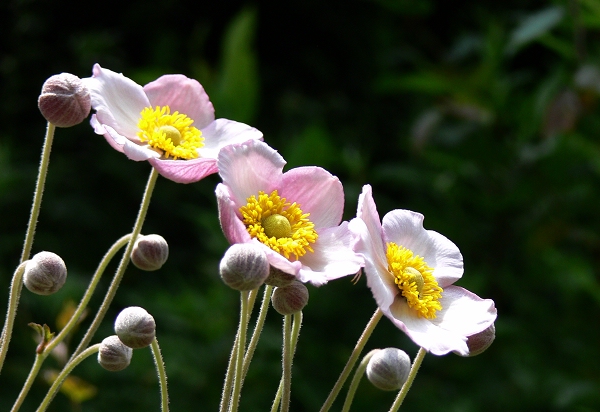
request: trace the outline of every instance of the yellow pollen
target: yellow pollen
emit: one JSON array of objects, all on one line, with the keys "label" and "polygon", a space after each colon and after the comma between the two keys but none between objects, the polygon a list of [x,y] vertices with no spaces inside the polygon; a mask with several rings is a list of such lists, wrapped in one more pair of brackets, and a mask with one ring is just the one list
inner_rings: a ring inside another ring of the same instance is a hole
[{"label": "yellow pollen", "polygon": [[269,195],[261,191],[257,196],[253,195],[247,199],[247,204],[240,208],[242,219],[250,235],[280,254],[291,260],[296,260],[308,252],[315,252],[310,245],[316,242],[318,235],[314,228],[314,224],[308,219],[310,213],[303,213],[298,203],[289,203],[285,198],[281,198],[276,190]]},{"label": "yellow pollen", "polygon": [[202,134],[200,130],[192,126],[193,120],[187,116],[176,111],[171,114],[169,106],[158,106],[154,109],[147,107],[142,110],[138,124],[140,130],[137,134],[142,142],[147,142],[148,145],[162,153],[165,158],[180,159],[191,159],[199,157],[198,149],[204,146]]},{"label": "yellow pollen", "polygon": [[440,301],[443,290],[438,284],[432,273],[433,269],[427,265],[423,258],[418,255],[414,255],[412,251],[396,244],[390,241],[387,245],[386,255],[388,263],[388,268],[402,294],[406,299],[408,306],[416,312],[418,316],[432,319],[436,317],[436,312],[442,309]]},{"label": "yellow pollen", "polygon": [[287,218],[281,215],[277,214],[272,214],[262,220],[262,225],[264,229],[265,234],[269,237],[274,237],[278,239],[286,237],[291,237],[291,226]]}]

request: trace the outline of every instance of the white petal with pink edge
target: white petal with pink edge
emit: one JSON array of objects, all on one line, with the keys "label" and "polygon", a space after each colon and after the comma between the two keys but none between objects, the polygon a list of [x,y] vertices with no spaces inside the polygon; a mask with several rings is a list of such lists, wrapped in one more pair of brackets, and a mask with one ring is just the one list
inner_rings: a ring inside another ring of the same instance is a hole
[{"label": "white petal with pink edge", "polygon": [[140,118],[140,114],[142,110],[150,105],[150,103],[142,87],[130,79],[120,74],[107,69],[103,69],[96,63],[93,68],[93,77],[82,79],[90,92],[92,106],[96,111],[96,115],[99,123],[110,126],[120,134],[129,138],[136,137],[138,130],[137,124]]},{"label": "white petal with pink edge", "polygon": [[255,128],[239,122],[221,118],[214,121],[201,130],[204,138],[204,146],[199,151],[201,157],[208,157],[217,158],[220,150],[224,147],[231,144],[243,143],[249,140],[261,140],[263,136],[262,132]]},{"label": "white petal with pink edge", "polygon": [[216,164],[216,159],[208,158],[199,158],[187,160],[169,160],[156,158],[158,159],[150,159],[150,162],[161,175],[175,182],[185,184],[197,182],[205,177],[218,171]]}]

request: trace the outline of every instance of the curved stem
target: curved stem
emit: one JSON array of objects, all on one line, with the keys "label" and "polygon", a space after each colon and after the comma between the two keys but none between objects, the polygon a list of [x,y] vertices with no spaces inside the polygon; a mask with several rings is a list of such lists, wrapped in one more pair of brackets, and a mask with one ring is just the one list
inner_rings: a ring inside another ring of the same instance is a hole
[{"label": "curved stem", "polygon": [[108,291],[93,321],[85,335],[71,357],[70,361],[88,345],[103,319],[114,297],[130,260],[131,253],[135,242],[140,234],[147,212],[158,175],[156,169],[152,168],[141,203],[137,218],[132,231],[131,236]]},{"label": "curved stem", "polygon": [[18,411],[29,391],[39,371],[46,356],[42,354],[36,354],[35,359],[29,374],[11,410],[11,412],[15,412]]},{"label": "curved stem", "polygon": [[26,262],[22,262],[17,268],[12,279],[9,297],[8,306],[5,323],[0,338],[0,372],[1,372],[11,338],[14,321],[19,301],[23,283],[23,274],[26,266]]},{"label": "curved stem", "polygon": [[163,360],[158,343],[156,336],[152,342],[151,347],[156,367],[160,385],[161,397],[161,412],[169,412],[168,402],[169,403],[168,397],[167,382],[167,378]]},{"label": "curved stem", "polygon": [[51,149],[53,141],[55,129],[55,125],[49,122],[48,123],[39,168],[37,181],[33,199],[31,212],[21,257],[21,262],[24,262],[29,259],[33,242],[42,199],[46,178],[49,162]]},{"label": "curved stem", "polygon": [[76,366],[88,357],[98,352],[101,344],[95,344],[87,349],[77,356],[70,362],[65,366],[53,383],[46,396],[38,408],[36,412],[42,412],[46,410],[64,381]]},{"label": "curved stem", "polygon": [[383,315],[383,312],[378,308],[371,318],[356,344],[356,345],[341,374],[321,409],[320,412],[328,411],[332,405],[344,384],[365,345],[377,324]]},{"label": "curved stem", "polygon": [[[17,311],[22,284],[22,277],[23,269],[20,267],[29,259],[34,239],[37,222],[39,215],[45,184],[55,129],[55,124],[48,122],[38,171],[38,175],[31,208],[30,215],[21,256],[20,261],[21,265],[16,269],[11,285],[11,291],[6,319],[0,338],[0,372],[2,369],[3,365],[10,341],[12,332],[13,322]],[[17,273],[21,278],[17,280]]]},{"label": "curved stem", "polygon": [[271,293],[274,287],[270,285],[266,285],[263,296],[263,298],[254,330],[244,357],[243,366],[242,376],[242,380],[245,379],[251,361],[260,337],[262,331],[264,326],[265,321],[269,306]]},{"label": "curved stem", "polygon": [[235,369],[235,376],[233,390],[231,398],[231,405],[230,412],[236,412],[238,409],[239,401],[242,383],[242,373],[246,339],[246,333],[248,322],[248,291],[241,291],[241,301],[240,320],[237,347],[237,351]]},{"label": "curved stem", "polygon": [[127,234],[116,241],[107,252],[102,259],[84,295],[81,300],[79,305],[65,326],[60,332],[46,347],[44,351],[45,353],[49,353],[61,342],[77,323],[80,317],[87,306],[94,292],[96,287],[106,268],[114,256],[131,238],[131,234]]},{"label": "curved stem", "polygon": [[416,376],[420,366],[427,352],[422,346],[414,360],[409,373],[407,380],[402,387],[390,409],[389,412],[395,412],[399,409],[407,394],[410,389],[413,382]]},{"label": "curved stem", "polygon": [[342,412],[348,412],[352,403],[356,390],[371,358],[379,349],[376,349],[371,351],[366,355],[360,363],[356,370],[353,378],[350,385],[343,407]]}]

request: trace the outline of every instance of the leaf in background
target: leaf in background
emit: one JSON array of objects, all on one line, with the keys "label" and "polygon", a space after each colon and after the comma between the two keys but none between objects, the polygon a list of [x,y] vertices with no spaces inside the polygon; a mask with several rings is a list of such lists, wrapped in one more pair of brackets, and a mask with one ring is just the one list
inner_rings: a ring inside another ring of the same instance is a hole
[{"label": "leaf in background", "polygon": [[514,53],[524,46],[532,42],[541,36],[547,33],[559,23],[563,18],[565,13],[563,7],[553,6],[534,13],[525,18],[517,28],[513,31],[507,47],[506,52],[510,54]]},{"label": "leaf in background", "polygon": [[218,117],[222,117],[250,124],[255,115],[257,106],[259,88],[258,84],[257,61],[255,53],[252,49],[254,38],[256,22],[256,13],[254,9],[243,9],[234,19],[230,25],[225,36],[223,47],[220,77],[215,91],[210,94]]},{"label": "leaf in background", "polygon": [[[74,404],[79,404],[94,397],[98,391],[96,387],[80,378],[71,375],[66,378],[60,387],[60,391],[68,397]],[[55,381],[58,376],[58,372],[55,370],[45,370],[43,376],[47,383],[51,385]]]}]

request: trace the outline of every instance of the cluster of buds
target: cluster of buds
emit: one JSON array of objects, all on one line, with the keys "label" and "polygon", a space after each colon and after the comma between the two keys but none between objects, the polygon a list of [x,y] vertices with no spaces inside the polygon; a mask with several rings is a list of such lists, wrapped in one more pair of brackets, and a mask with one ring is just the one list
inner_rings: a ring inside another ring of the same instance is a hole
[{"label": "cluster of buds", "polygon": [[133,306],[124,309],[120,312],[115,321],[114,328],[116,335],[110,336],[102,341],[98,355],[98,362],[104,368],[110,371],[119,371],[127,367],[131,360],[133,349],[145,348],[151,344],[155,338],[156,334],[156,326],[154,318],[144,308]]}]

